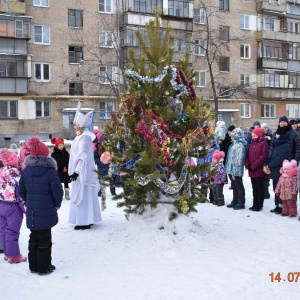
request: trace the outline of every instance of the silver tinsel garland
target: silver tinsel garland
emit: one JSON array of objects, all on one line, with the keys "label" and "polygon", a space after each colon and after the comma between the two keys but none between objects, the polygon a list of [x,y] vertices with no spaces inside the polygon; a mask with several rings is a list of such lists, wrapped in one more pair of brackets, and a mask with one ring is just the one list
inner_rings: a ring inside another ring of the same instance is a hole
[{"label": "silver tinsel garland", "polygon": [[148,184],[149,182],[153,181],[155,185],[165,192],[169,194],[177,194],[184,184],[186,184],[186,194],[189,199],[191,196],[191,189],[190,176],[188,172],[188,168],[187,166],[183,166],[179,177],[177,181],[177,184],[175,185],[170,186],[170,185],[159,178],[157,179],[153,179],[153,174],[149,174],[143,177],[139,175],[138,175],[137,171],[134,175],[134,178],[138,184],[143,185],[143,186]]}]

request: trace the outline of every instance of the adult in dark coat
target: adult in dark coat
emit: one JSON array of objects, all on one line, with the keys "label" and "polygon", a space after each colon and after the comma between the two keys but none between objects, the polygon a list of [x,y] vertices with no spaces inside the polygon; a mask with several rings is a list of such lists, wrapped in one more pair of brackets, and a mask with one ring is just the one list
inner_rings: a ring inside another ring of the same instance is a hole
[{"label": "adult in dark coat", "polygon": [[[223,164],[225,165],[226,163],[226,161],[228,150],[232,142],[231,135],[230,137],[231,132],[236,128],[234,127],[236,126],[232,125],[228,127],[227,132],[223,141],[223,147],[225,155]],[[228,177],[226,174],[226,183],[228,183]],[[232,186],[230,181],[230,185],[229,189],[232,189]]]},{"label": "adult in dark coat", "polygon": [[28,141],[28,146],[32,154],[26,157],[24,164],[26,166],[22,173],[19,185],[19,193],[21,197],[25,202],[26,210],[26,223],[31,232],[29,240],[29,252],[28,256],[29,262],[29,267],[31,272],[43,275],[51,273],[55,268],[51,262],[51,255],[52,243],[51,228],[58,223],[58,218],[57,211],[61,205],[63,194],[63,189],[56,170],[57,166],[56,162],[52,157],[48,157],[49,153],[47,146],[42,143],[37,137],[31,137]]},{"label": "adult in dark coat", "polygon": [[[284,160],[286,159],[289,160],[291,159],[290,142],[291,137],[289,133],[284,130],[280,127],[276,131],[272,140],[268,158],[264,165],[264,171],[268,174],[270,179],[272,179],[273,183],[273,190],[275,191],[280,175],[280,169]],[[272,213],[281,214],[282,210],[282,201],[278,195],[275,195],[275,208],[271,210]]]},{"label": "adult in dark coat", "polygon": [[251,179],[252,188],[253,192],[253,205],[248,209],[255,211],[259,211],[263,208],[264,196],[264,180],[266,175],[263,171],[263,165],[268,157],[269,147],[264,137],[264,133],[263,129],[259,128],[252,129],[252,140],[247,152],[245,162],[245,166],[248,170],[249,176]]},{"label": "adult in dark coat", "polygon": [[53,152],[50,157],[53,157],[57,163],[57,172],[59,176],[60,180],[64,185],[65,198],[66,200],[70,200],[70,191],[69,189],[70,177],[68,173],[69,157],[70,157],[69,152],[65,149],[64,144],[64,140],[61,138],[51,138],[51,143],[55,145],[54,146]]}]

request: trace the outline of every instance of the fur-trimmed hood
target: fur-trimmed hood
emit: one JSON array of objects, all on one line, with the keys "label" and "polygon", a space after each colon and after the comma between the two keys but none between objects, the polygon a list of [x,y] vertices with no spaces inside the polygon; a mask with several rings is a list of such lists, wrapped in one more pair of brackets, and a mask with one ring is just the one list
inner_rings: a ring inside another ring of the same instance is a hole
[{"label": "fur-trimmed hood", "polygon": [[57,169],[57,164],[55,160],[51,157],[43,156],[34,156],[30,155],[26,157],[24,161],[24,166],[27,167],[37,167],[50,168],[54,168],[56,171]]}]

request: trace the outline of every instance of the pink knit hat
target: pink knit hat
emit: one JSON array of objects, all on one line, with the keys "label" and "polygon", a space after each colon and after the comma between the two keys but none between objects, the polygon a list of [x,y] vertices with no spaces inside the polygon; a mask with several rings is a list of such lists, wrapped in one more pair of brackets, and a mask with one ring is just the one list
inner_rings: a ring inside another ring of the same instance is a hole
[{"label": "pink knit hat", "polygon": [[282,165],[283,169],[287,169],[290,170],[294,168],[297,168],[297,161],[295,160],[287,161],[289,160],[284,160]]},{"label": "pink knit hat", "polygon": [[30,148],[31,154],[31,155],[36,156],[48,156],[49,154],[49,150],[47,146],[39,140],[40,139],[36,137],[32,137],[28,139],[27,143],[29,150]]},{"label": "pink knit hat", "polygon": [[55,144],[55,146],[57,149],[59,145],[62,144],[64,145],[64,139],[62,138],[51,138],[50,141],[54,146]]},{"label": "pink knit hat", "polygon": [[225,153],[223,151],[215,150],[213,154],[212,158],[217,160],[218,162],[223,158],[225,157]]},{"label": "pink knit hat", "polygon": [[256,128],[254,129],[253,129],[251,133],[255,134],[258,138],[261,138],[264,134],[264,130],[261,128]]},{"label": "pink knit hat", "polygon": [[18,164],[18,155],[15,153],[6,148],[2,148],[4,149],[0,149],[0,158],[4,165],[5,166],[9,166],[16,167]]}]

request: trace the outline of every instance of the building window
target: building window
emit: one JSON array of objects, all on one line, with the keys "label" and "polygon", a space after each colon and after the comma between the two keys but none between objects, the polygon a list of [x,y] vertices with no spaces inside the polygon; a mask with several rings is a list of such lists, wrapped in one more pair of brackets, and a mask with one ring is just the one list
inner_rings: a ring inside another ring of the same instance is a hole
[{"label": "building window", "polygon": [[35,63],[34,66],[34,77],[35,81],[42,82],[49,82],[50,80],[50,65],[47,63]]},{"label": "building window", "polygon": [[219,91],[220,89],[219,98],[222,99],[229,99],[232,95],[232,89],[229,87],[220,87]]},{"label": "building window", "polygon": [[221,26],[223,25],[219,26],[219,40],[222,41],[229,41],[229,26]]},{"label": "building window", "polygon": [[249,103],[241,103],[241,118],[250,118],[251,116],[251,107]]},{"label": "building window", "polygon": [[274,29],[274,19],[266,18],[260,18],[261,25],[261,29],[264,30],[273,31]]},{"label": "building window", "polygon": [[300,73],[296,73],[292,72],[294,73],[289,73],[288,76],[289,88],[294,88],[299,89],[300,87]]},{"label": "building window", "polygon": [[23,21],[17,20],[15,22],[15,37],[20,38],[29,38],[30,36],[30,22]]},{"label": "building window", "polygon": [[288,21],[286,26],[287,30],[287,32],[295,33],[299,33],[300,31],[300,22],[294,21]]},{"label": "building window", "polygon": [[69,63],[80,63],[83,59],[83,49],[82,47],[74,46],[69,46]]},{"label": "building window", "polygon": [[112,31],[108,31],[102,30],[104,31],[100,31],[100,47],[104,47],[111,48],[113,47],[113,33]]},{"label": "building window", "polygon": [[111,2],[113,1],[109,0],[99,0],[99,12],[110,13],[112,12],[112,4]]},{"label": "building window", "polygon": [[158,8],[162,9],[163,8],[162,4],[162,0],[134,0],[133,6],[132,8],[135,12],[139,12],[154,13],[155,9]]},{"label": "building window", "polygon": [[229,72],[230,70],[230,57],[220,57],[219,62],[219,71],[224,72]]},{"label": "building window", "polygon": [[249,86],[250,76],[249,74],[241,74],[240,77],[240,82],[241,86]]},{"label": "building window", "polygon": [[77,27],[82,28],[83,26],[83,14],[82,10],[77,10],[69,9],[68,12],[68,26],[71,27]]},{"label": "building window", "polygon": [[[189,4],[187,1],[183,0],[168,0],[168,14],[172,16],[183,17],[189,17]],[[147,0],[148,3],[149,0]]]},{"label": "building window", "polygon": [[195,86],[200,87],[205,87],[206,85],[206,72],[204,71],[198,71],[195,77]]},{"label": "building window", "polygon": [[276,105],[274,104],[261,104],[261,117],[264,118],[275,118],[276,116]]},{"label": "building window", "polygon": [[247,15],[240,15],[240,28],[243,29],[250,29],[249,24],[249,16]]},{"label": "building window", "polygon": [[229,0],[219,0],[219,10],[222,11],[229,11]]},{"label": "building window", "polygon": [[295,43],[293,44],[289,44],[288,48],[289,54],[288,58],[292,60],[300,60],[300,44],[295,44]]},{"label": "building window", "polygon": [[188,51],[192,50],[191,49],[191,43],[187,42],[189,41],[178,39],[174,39],[174,47],[175,51],[183,52]]},{"label": "building window", "polygon": [[300,116],[300,104],[286,104],[286,114],[288,118],[299,118]]},{"label": "building window", "polygon": [[82,97],[83,93],[83,83],[77,82],[76,83],[72,82],[74,83],[69,83],[69,95],[81,95]]},{"label": "building window", "polygon": [[285,44],[281,44],[281,42],[271,41],[265,41],[262,43],[261,41],[259,44],[259,57],[279,58],[286,58],[283,55],[283,53],[285,53]]},{"label": "building window", "polygon": [[106,118],[110,117],[112,112],[114,111],[114,103],[109,101],[100,101],[99,106],[99,110],[102,112],[106,112],[105,117]]},{"label": "building window", "polygon": [[33,0],[33,4],[34,6],[49,7],[49,0]]},{"label": "building window", "polygon": [[240,45],[240,57],[244,59],[250,59],[251,46],[249,45],[248,45],[242,44],[244,45]]},{"label": "building window", "polygon": [[11,100],[5,101],[1,100],[0,103],[0,118],[17,118],[17,102],[16,100],[10,101]]},{"label": "building window", "polygon": [[265,74],[265,87],[280,87],[280,74],[276,74],[275,73],[271,74]]},{"label": "building window", "polygon": [[36,116],[37,118],[50,117],[50,101],[36,101]]},{"label": "building window", "polygon": [[195,55],[198,55],[205,56],[206,52],[206,44],[204,40],[195,40]]},{"label": "building window", "polygon": [[205,9],[203,8],[199,8],[201,9],[194,9],[194,22],[197,23],[202,24],[206,24],[206,16]]},{"label": "building window", "polygon": [[100,67],[100,75],[99,73],[100,79],[100,83],[104,84],[108,84],[111,83],[112,77],[112,67]]},{"label": "building window", "polygon": [[34,25],[34,43],[37,44],[50,44],[50,27],[47,25]]}]

